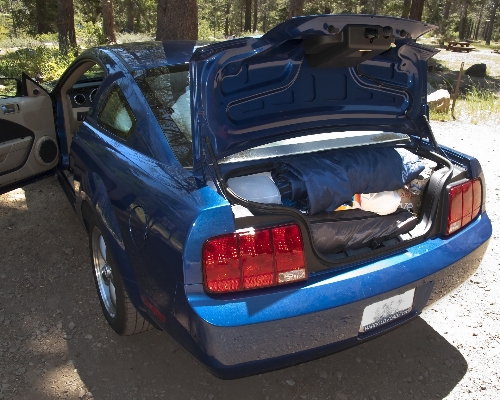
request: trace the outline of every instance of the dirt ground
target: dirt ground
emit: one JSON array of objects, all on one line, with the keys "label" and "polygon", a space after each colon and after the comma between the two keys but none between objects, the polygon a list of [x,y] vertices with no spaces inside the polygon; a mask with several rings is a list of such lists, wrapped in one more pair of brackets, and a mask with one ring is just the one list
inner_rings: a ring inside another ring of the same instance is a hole
[{"label": "dirt ground", "polygon": [[[487,210],[495,228],[488,249],[476,272],[459,288],[423,312],[421,316],[397,330],[357,347],[317,360],[278,371],[232,381],[216,379],[188,355],[166,334],[155,330],[129,337],[118,337],[107,325],[101,312],[92,278],[86,234],[53,175],[0,196],[0,399],[151,399],[302,399],[500,399],[500,254],[499,241],[500,210],[496,209],[500,194],[500,128],[483,120],[482,125],[469,125],[457,122],[436,122],[432,124],[439,142],[477,157],[482,164],[487,182]],[[489,74],[500,76],[500,56],[481,52],[462,54],[442,51],[436,58],[452,66],[465,60],[465,68],[476,62],[487,62]]]},{"label": "dirt ground", "polygon": [[232,381],[216,379],[189,356],[166,334],[155,330],[129,337],[119,337],[108,327],[101,313],[92,279],[86,234],[53,175],[0,196],[0,399],[147,399],[152,398],[175,399],[425,399],[437,398],[466,399],[500,398],[500,284],[499,277],[500,249],[498,245],[500,178],[500,130],[498,126],[466,125],[456,122],[432,123],[438,140],[442,143],[477,156],[483,165],[487,184],[487,209],[494,226],[494,233],[487,252],[475,274],[454,292],[423,312],[421,317],[393,332],[357,347],[314,361],[274,372]]}]

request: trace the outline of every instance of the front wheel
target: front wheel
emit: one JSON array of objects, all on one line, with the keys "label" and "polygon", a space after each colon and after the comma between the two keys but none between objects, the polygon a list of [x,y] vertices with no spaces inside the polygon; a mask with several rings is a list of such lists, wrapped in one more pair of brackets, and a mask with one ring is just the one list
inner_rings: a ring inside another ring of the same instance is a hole
[{"label": "front wheel", "polygon": [[90,254],[95,284],[103,313],[107,321],[114,331],[121,335],[130,335],[151,329],[152,327],[137,311],[131,302],[126,291],[119,271],[115,264],[111,250],[107,245],[96,218],[92,217],[89,223],[89,240]]}]

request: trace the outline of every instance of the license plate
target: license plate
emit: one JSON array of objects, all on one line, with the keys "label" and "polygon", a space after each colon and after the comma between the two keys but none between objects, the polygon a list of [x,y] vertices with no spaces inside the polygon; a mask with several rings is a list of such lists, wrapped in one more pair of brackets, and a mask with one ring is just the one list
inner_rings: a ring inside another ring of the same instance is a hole
[{"label": "license plate", "polygon": [[412,307],[415,289],[412,289],[402,294],[394,296],[388,299],[377,302],[370,305],[365,308],[363,314],[360,328],[360,332],[365,332],[378,327],[404,315],[410,313]]}]

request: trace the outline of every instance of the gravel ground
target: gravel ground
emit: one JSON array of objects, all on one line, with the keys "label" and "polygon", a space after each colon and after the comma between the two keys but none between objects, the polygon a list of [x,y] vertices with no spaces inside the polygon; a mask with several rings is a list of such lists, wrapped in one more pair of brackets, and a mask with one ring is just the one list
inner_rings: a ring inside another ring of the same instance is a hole
[{"label": "gravel ground", "polygon": [[442,299],[409,324],[365,344],[312,362],[274,372],[232,381],[223,381],[211,375],[186,354],[168,335],[155,330],[130,337],[118,337],[107,325],[101,313],[92,279],[86,235],[55,178],[51,176],[0,196],[0,352],[0,399],[147,399],[151,398],[180,399],[425,399],[437,398],[466,399],[500,399],[500,360],[499,254],[498,239],[499,211],[496,207],[500,190],[499,149],[499,128],[485,125],[466,125],[456,122],[432,123],[438,140],[444,144],[477,156],[482,163],[488,185],[487,209],[494,226],[494,234],[486,254],[473,276],[453,293]]},{"label": "gravel ground", "polygon": [[443,63],[448,68],[458,71],[460,68],[461,62],[464,62],[464,71],[472,65],[478,63],[485,63],[487,66],[487,75],[494,77],[500,77],[500,54],[492,52],[491,50],[483,49],[478,50],[468,53],[464,53],[447,51],[443,48],[438,54],[433,57],[437,62]]}]

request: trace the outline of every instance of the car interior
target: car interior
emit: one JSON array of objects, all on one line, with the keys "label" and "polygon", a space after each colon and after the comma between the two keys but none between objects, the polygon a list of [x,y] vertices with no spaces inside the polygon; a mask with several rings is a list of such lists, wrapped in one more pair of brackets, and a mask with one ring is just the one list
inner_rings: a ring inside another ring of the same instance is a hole
[{"label": "car interior", "polygon": [[102,81],[104,75],[104,71],[99,65],[91,61],[87,61],[76,68],[71,76],[66,80],[61,88],[61,101],[64,119],[64,126],[66,135],[68,151],[69,152],[72,140],[78,128],[85,118],[94,97]]}]

